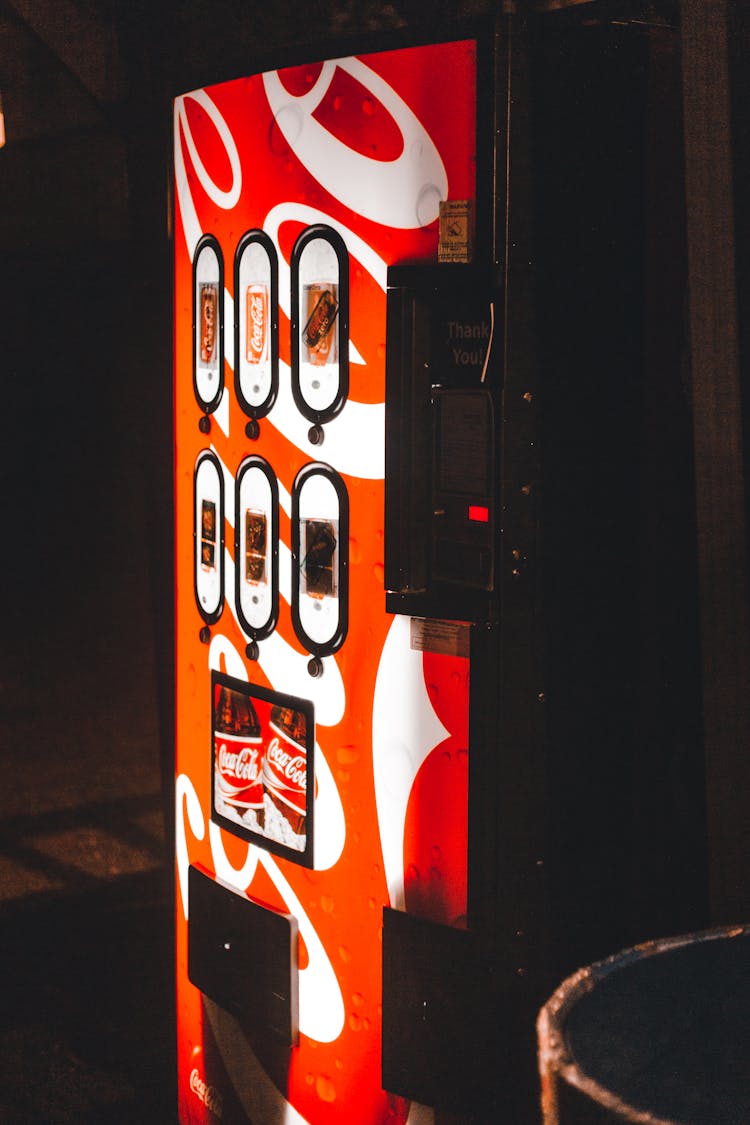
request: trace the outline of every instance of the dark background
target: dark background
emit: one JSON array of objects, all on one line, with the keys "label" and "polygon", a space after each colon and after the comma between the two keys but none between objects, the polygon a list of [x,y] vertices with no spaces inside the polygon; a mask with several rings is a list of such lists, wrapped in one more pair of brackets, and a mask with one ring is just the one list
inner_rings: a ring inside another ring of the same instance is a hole
[{"label": "dark background", "polygon": [[[335,2],[323,5],[195,0],[154,4],[141,0],[0,0],[0,83],[8,143],[0,152],[0,348],[4,411],[3,428],[5,641],[0,676],[3,714],[0,803],[0,981],[6,1001],[0,1021],[0,1116],[12,1121],[166,1122],[172,1120],[171,845],[171,199],[170,195],[171,97],[179,92],[327,46],[332,38],[450,31],[454,18],[487,14],[493,3]],[[538,516],[540,650],[545,689],[546,823],[558,845],[549,876],[549,911],[560,945],[552,963],[559,974],[632,942],[724,920],[710,913],[702,695],[707,657],[700,644],[699,536],[696,512],[680,51],[678,6],[591,4],[529,23],[528,90],[517,108],[527,140],[528,190],[520,199],[532,267],[524,299],[532,311],[542,456]],[[737,151],[747,150],[741,114],[734,112]]]}]

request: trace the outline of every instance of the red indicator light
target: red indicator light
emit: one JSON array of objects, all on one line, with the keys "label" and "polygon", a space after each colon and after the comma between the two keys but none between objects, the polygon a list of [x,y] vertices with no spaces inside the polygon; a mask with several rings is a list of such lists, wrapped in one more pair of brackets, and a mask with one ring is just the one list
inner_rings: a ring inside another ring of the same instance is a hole
[{"label": "red indicator light", "polygon": [[469,505],[468,510],[468,517],[470,521],[488,523],[489,521],[489,511],[488,507],[480,505]]}]

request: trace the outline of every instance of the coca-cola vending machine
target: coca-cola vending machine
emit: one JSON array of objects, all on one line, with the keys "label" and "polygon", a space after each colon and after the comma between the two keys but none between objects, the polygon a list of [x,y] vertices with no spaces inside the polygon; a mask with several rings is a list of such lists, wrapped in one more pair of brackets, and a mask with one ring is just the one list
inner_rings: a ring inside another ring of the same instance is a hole
[{"label": "coca-cola vending machine", "polygon": [[484,24],[444,42],[391,42],[251,73],[181,95],[174,102],[175,245],[176,747],[177,981],[179,1120],[186,1122],[429,1123],[462,1114],[482,1120],[517,1098],[522,1081],[514,1055],[526,963],[496,854],[518,857],[518,838],[504,848],[496,789],[500,499],[507,84],[504,35]]}]

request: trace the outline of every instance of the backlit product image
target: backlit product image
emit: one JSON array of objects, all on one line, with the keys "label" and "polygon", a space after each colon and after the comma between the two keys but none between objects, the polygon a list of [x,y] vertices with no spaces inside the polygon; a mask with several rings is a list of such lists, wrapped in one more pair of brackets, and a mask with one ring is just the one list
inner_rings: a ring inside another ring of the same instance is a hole
[{"label": "backlit product image", "polygon": [[246,294],[246,345],[245,354],[247,363],[251,365],[259,365],[267,361],[269,340],[268,323],[269,306],[268,299],[268,288],[265,284],[255,283],[247,287]]},{"label": "backlit product image", "polygon": [[304,523],[304,557],[301,565],[304,577],[305,593],[318,598],[334,596],[337,592],[336,583],[337,570],[335,560],[337,545],[337,528],[333,520],[306,519]]},{"label": "backlit product image", "polygon": [[303,340],[305,351],[304,360],[318,366],[322,366],[337,359],[336,334],[333,329],[338,309],[336,284],[332,283],[316,283],[305,287],[306,304],[309,315],[303,330]]},{"label": "backlit product image", "polygon": [[248,696],[216,683],[214,711],[214,761],[216,773],[215,803],[231,818],[238,818],[241,822],[262,830],[264,821],[264,807],[262,777],[262,751],[260,722]]},{"label": "backlit product image", "polygon": [[309,866],[313,852],[313,775],[314,720],[312,703],[242,682],[215,671],[212,677],[212,818],[225,829],[264,848]]},{"label": "backlit product image", "polygon": [[251,228],[241,236],[234,251],[233,279],[234,283],[233,328],[235,354],[234,373],[234,387],[241,408],[249,416],[257,420],[266,416],[272,408],[278,392],[279,328],[278,262],[276,247],[267,234],[259,228]]},{"label": "backlit product image", "polygon": [[215,284],[209,283],[200,285],[200,346],[199,353],[200,363],[206,367],[214,366],[218,318],[218,301],[217,288]]},{"label": "backlit product image", "polygon": [[266,577],[267,522],[265,513],[248,509],[245,514],[245,581],[252,584],[257,584],[264,581]]},{"label": "backlit product image", "polygon": [[204,569],[214,569],[216,564],[216,507],[215,502],[203,499],[202,504],[201,537],[201,563]]}]

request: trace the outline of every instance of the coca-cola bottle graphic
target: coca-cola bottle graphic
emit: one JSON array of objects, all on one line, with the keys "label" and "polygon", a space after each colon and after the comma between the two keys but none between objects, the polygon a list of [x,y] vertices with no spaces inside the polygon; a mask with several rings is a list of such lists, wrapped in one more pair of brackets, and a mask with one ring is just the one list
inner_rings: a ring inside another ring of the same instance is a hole
[{"label": "coca-cola bottle graphic", "polygon": [[276,705],[271,708],[270,723],[271,736],[266,746],[263,764],[263,785],[266,797],[266,833],[275,839],[299,850],[304,850],[306,836],[307,780],[306,717],[304,713],[295,709]]},{"label": "coca-cola bottle graphic", "polygon": [[264,828],[263,772],[263,750],[260,724],[251,700],[244,694],[222,685],[217,685],[216,692],[214,729],[215,767],[215,789],[217,810],[250,827]]}]

